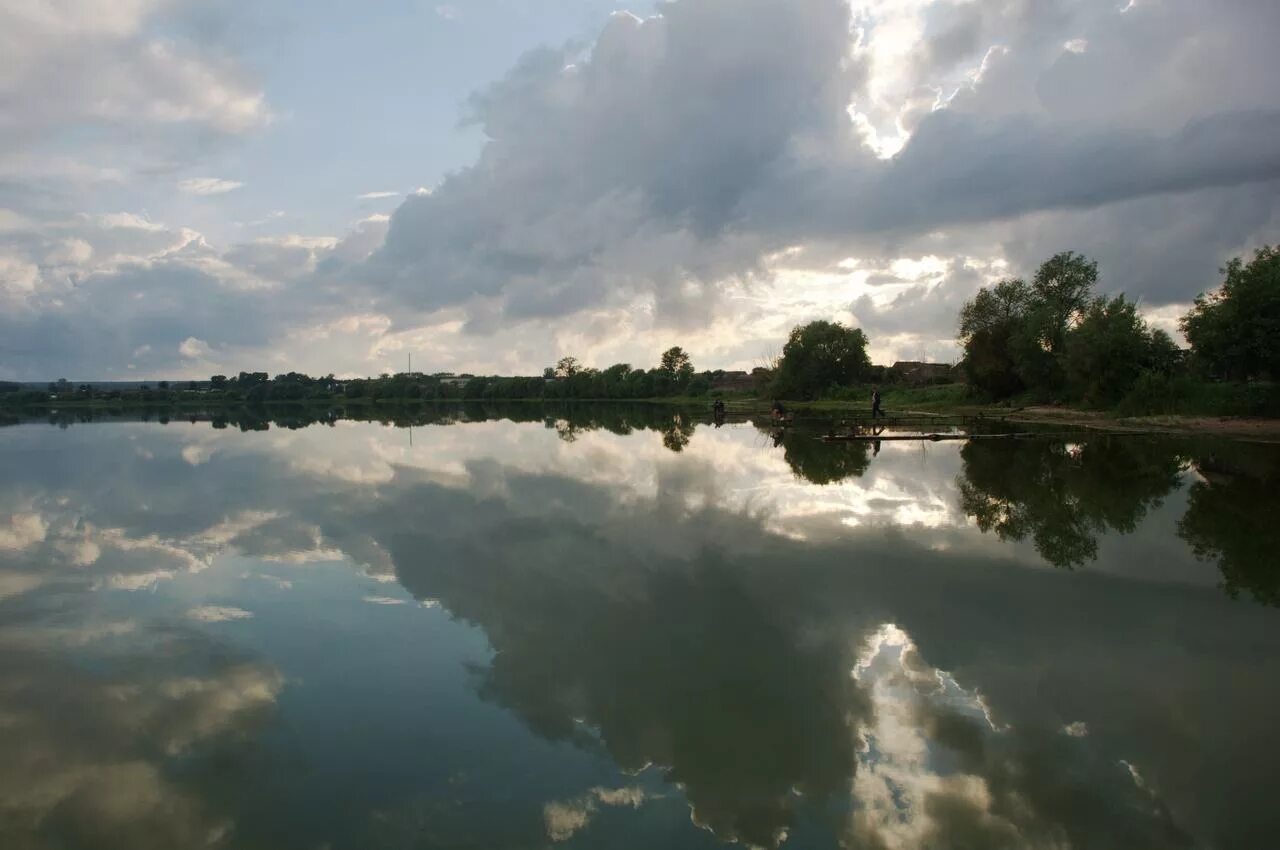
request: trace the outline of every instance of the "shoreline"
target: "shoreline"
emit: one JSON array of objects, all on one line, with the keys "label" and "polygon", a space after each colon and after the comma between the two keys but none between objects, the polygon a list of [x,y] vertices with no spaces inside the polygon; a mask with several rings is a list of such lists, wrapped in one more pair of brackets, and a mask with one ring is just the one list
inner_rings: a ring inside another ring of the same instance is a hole
[{"label": "shoreline", "polygon": [[[712,397],[674,396],[636,399],[532,398],[492,399],[395,399],[379,400],[338,398],[267,401],[251,404],[239,399],[72,400],[39,404],[0,404],[0,415],[7,413],[40,416],[62,412],[119,413],[202,413],[210,415],[248,411],[337,410],[371,414],[421,408],[473,404],[649,404],[689,409],[711,406]],[[999,405],[928,404],[886,408],[889,418],[908,416],[922,419],[960,417],[1000,419],[1007,422],[1034,425],[1060,425],[1094,431],[1130,431],[1138,429],[1156,433],[1186,436],[1206,436],[1265,443],[1280,443],[1280,418],[1201,415],[1159,415],[1120,417],[1106,411],[1081,410],[1052,406],[1004,407]],[[829,401],[790,401],[782,400],[795,413],[870,416],[870,408],[863,402]],[[730,414],[768,414],[770,401],[760,398],[729,398],[724,400]]]}]

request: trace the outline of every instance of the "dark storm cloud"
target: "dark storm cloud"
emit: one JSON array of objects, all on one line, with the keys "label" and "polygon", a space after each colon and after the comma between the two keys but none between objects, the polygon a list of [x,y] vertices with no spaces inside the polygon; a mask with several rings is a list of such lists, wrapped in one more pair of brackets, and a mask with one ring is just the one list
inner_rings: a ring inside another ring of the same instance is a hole
[{"label": "dark storm cloud", "polygon": [[[921,80],[1004,41],[976,82],[963,86],[949,107],[924,114],[906,148],[891,161],[877,160],[858,142],[844,106],[861,98],[869,69],[850,53],[850,16],[841,0],[725,2],[721,0],[685,0],[661,7],[662,17],[643,21],[617,14],[587,56],[547,49],[527,55],[505,79],[471,99],[471,114],[490,139],[477,165],[447,179],[433,194],[409,199],[392,218],[386,245],[363,272],[386,303],[424,310],[490,298],[489,318],[551,317],[648,293],[680,310],[681,293],[724,277],[758,272],[763,252],[815,240],[873,245],[879,233],[896,241],[933,230],[1004,222],[1042,211],[1099,208],[1156,195],[1183,195],[1280,179],[1280,99],[1253,79],[1237,81],[1225,54],[1199,49],[1203,26],[1247,52],[1240,71],[1263,72],[1271,52],[1251,29],[1277,17],[1265,3],[1233,2],[1211,17],[1196,3],[1139,4],[1123,12],[1109,4],[935,7],[914,70]],[[1202,72],[1212,84],[1188,95],[1144,74],[1130,53],[1177,77],[1179,50],[1206,60]],[[1143,294],[1156,302],[1187,297],[1189,281],[1146,278]],[[1168,106],[1153,119],[1125,92],[1130,87]],[[1077,233],[1077,248],[1088,251],[1105,233]],[[1106,73],[1108,65],[1131,76],[1118,90]],[[1031,97],[992,98],[1001,85]],[[1224,246],[1210,239],[1196,247],[1209,255]]]},{"label": "dark storm cloud", "polygon": [[663,6],[663,17],[642,22],[629,15],[615,15],[587,57],[554,50],[530,54],[502,81],[471,99],[473,118],[491,138],[476,165],[446,180],[433,194],[409,199],[394,215],[386,243],[366,271],[399,302],[427,310],[477,297],[509,296],[511,314],[554,315],[640,293],[677,294],[690,278],[708,282],[752,268],[763,246],[757,233],[735,234],[741,202],[807,137],[825,144],[847,121],[842,113],[856,78],[848,57],[848,15],[843,3],[821,0],[799,2],[700,0]]},{"label": "dark storm cloud", "polygon": [[180,358],[182,345],[189,337],[208,343],[249,346],[258,344],[279,328],[276,319],[290,308],[278,290],[245,291],[229,287],[215,275],[178,262],[165,262],[151,265],[127,267],[113,272],[91,275],[77,282],[57,303],[39,311],[13,310],[0,315],[0,352],[9,371],[20,376],[68,377],[73,380],[100,377],[103,368],[115,368],[114,377],[126,376],[121,367],[132,362],[149,375]]}]

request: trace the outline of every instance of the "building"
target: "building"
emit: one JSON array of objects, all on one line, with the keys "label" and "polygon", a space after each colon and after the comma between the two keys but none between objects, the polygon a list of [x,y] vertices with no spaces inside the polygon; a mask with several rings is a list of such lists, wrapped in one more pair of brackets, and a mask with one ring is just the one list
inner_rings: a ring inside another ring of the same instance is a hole
[{"label": "building", "polygon": [[756,386],[756,380],[746,371],[716,371],[709,374],[710,382],[710,389],[714,391],[737,392],[749,392],[754,390]]},{"label": "building", "polygon": [[919,385],[938,383],[945,383],[957,380],[956,368],[948,364],[940,364],[915,361],[897,361],[888,370],[890,380],[906,384]]}]

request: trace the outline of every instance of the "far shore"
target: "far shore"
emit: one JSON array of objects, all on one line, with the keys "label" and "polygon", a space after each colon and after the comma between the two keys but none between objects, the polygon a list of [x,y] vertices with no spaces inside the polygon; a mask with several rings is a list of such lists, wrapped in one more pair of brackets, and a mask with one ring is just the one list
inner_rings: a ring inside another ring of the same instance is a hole
[{"label": "far shore", "polygon": [[[1177,435],[1199,435],[1280,444],[1280,418],[1240,416],[1182,415],[1119,416],[1112,412],[1047,405],[1013,407],[1005,405],[957,403],[953,397],[937,401],[916,397],[896,405],[889,392],[885,409],[889,422],[909,416],[917,426],[931,418],[958,417],[986,418],[1033,425],[1056,425],[1098,431],[1144,431]],[[110,414],[118,413],[187,414],[240,410],[285,411],[291,409],[327,409],[376,418],[378,413],[440,405],[487,404],[528,404],[571,405],[643,403],[710,412],[711,397],[670,396],[644,399],[378,399],[321,398],[248,404],[242,399],[93,399],[71,399],[19,405],[0,405],[0,410],[41,416],[62,411]],[[782,399],[788,410],[814,420],[839,416],[869,421],[872,415],[867,402],[838,400],[794,401]],[[725,397],[728,414],[732,416],[769,416],[772,400],[749,396]]]}]

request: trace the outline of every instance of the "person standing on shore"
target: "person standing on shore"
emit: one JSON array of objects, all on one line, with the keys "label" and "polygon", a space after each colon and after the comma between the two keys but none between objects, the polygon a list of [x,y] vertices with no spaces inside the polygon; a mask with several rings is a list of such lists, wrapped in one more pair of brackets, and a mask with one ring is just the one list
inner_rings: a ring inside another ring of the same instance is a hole
[{"label": "person standing on shore", "polygon": [[878,387],[872,389],[873,390],[871,398],[872,402],[872,414],[873,420],[885,416],[881,408],[881,395]]}]

